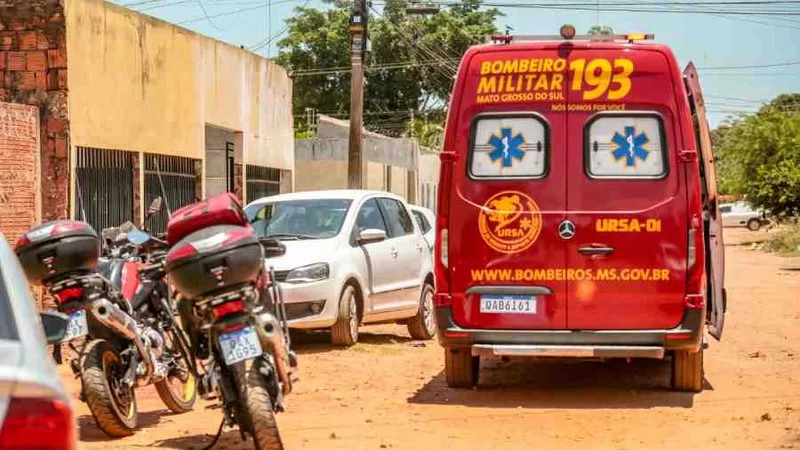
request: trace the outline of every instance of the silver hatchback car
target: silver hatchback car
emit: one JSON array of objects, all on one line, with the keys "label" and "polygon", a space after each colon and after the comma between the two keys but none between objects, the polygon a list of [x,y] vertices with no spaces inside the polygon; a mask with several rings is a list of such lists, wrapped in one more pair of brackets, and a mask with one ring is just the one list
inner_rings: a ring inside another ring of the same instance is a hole
[{"label": "silver hatchback car", "polygon": [[[40,450],[73,450],[76,446],[74,417],[69,398],[60,380],[51,356],[47,352],[46,343],[58,341],[66,333],[67,317],[56,313],[45,313],[40,317],[31,298],[25,274],[4,236],[0,233],[0,449],[7,450],[35,449]],[[42,321],[47,332],[43,332]]]}]

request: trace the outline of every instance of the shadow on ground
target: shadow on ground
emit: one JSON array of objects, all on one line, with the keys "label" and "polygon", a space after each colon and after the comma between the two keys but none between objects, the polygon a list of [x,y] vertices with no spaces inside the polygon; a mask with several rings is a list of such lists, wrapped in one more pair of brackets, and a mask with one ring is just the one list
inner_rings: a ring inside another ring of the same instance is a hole
[{"label": "shadow on ground", "polygon": [[[110,439],[97,425],[93,416],[88,414],[78,417],[77,422],[79,433],[79,440],[86,442],[108,441]],[[162,410],[150,411],[142,412],[141,410],[138,414],[138,425],[137,429],[144,429],[156,426],[163,422],[171,422],[171,411],[163,409]]]},{"label": "shadow on ground", "polygon": [[[670,391],[670,363],[658,360],[644,360],[595,362],[579,361],[539,361],[528,359],[507,360],[482,358],[479,387],[471,390],[452,389],[447,386],[443,371],[431,379],[409,399],[408,403],[436,405],[460,405],[476,407],[509,408],[535,408],[550,409],[573,408],[599,409],[620,408],[644,409],[658,407],[690,408],[693,404],[693,393]],[[709,382],[704,379],[704,390],[714,390]]]},{"label": "shadow on ground", "polygon": [[[324,353],[332,351],[338,351],[347,350],[346,348],[333,346],[331,343],[331,336],[329,331],[315,331],[291,330],[292,349],[299,355],[306,354]],[[358,346],[377,346],[403,344],[413,341],[408,337],[394,334],[380,333],[374,333],[362,331],[359,335]]]},{"label": "shadow on ground", "polygon": [[[189,435],[156,441],[153,447],[173,449],[190,450],[199,450],[207,448],[213,441],[214,435],[202,434]],[[222,433],[222,434],[216,445],[212,447],[215,450],[253,450],[253,441],[250,439],[243,441],[240,433],[238,429],[230,429]]]}]

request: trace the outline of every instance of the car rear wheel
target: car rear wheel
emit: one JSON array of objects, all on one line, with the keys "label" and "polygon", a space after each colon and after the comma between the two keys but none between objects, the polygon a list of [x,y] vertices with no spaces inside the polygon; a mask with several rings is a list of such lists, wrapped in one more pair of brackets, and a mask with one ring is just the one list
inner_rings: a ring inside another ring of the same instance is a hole
[{"label": "car rear wheel", "polygon": [[359,332],[358,301],[355,288],[351,285],[347,285],[340,296],[338,315],[337,320],[331,329],[331,340],[333,345],[349,347],[354,345],[357,341]]},{"label": "car rear wheel", "polygon": [[445,373],[448,386],[455,388],[470,388],[475,386],[478,382],[480,359],[476,356],[472,356],[470,348],[445,348]]},{"label": "car rear wheel", "polygon": [[409,333],[413,339],[420,340],[429,340],[433,338],[436,332],[435,311],[433,303],[434,289],[431,284],[426,283],[423,287],[420,298],[420,306],[417,315],[410,319],[407,324]]},{"label": "car rear wheel", "polygon": [[695,352],[679,351],[675,352],[672,359],[672,387],[674,390],[694,392],[698,392],[702,391],[703,379],[703,348]]},{"label": "car rear wheel", "polygon": [[751,231],[757,231],[760,229],[761,225],[760,221],[757,219],[750,219],[747,223],[747,228]]}]

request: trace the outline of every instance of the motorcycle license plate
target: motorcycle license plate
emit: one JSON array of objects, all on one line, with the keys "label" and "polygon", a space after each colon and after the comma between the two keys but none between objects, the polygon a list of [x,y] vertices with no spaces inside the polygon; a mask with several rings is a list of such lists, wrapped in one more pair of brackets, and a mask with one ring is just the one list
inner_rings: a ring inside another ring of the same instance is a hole
[{"label": "motorcycle license plate", "polygon": [[224,360],[226,365],[230,366],[239,362],[258,357],[263,354],[263,350],[260,344],[255,327],[248,327],[229,333],[221,335],[218,339]]},{"label": "motorcycle license plate", "polygon": [[64,337],[61,341],[63,343],[88,335],[88,327],[86,313],[84,310],[80,310],[70,315],[66,333]]}]

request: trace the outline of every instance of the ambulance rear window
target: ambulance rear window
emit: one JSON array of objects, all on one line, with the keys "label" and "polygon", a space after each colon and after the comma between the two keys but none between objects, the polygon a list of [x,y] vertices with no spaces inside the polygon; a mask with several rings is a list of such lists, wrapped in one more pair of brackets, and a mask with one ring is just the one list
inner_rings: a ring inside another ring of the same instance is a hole
[{"label": "ambulance rear window", "polygon": [[624,179],[629,178],[658,179],[664,177],[668,170],[662,120],[659,115],[647,113],[628,113],[624,115],[618,114],[603,114],[596,116],[587,123],[585,135],[585,168],[588,175],[594,178]]},{"label": "ambulance rear window", "polygon": [[469,170],[471,178],[482,179],[513,178],[540,178],[545,176],[547,171],[548,137],[548,125],[540,116],[528,114],[494,115],[478,116],[473,123],[471,145],[469,157]]}]

